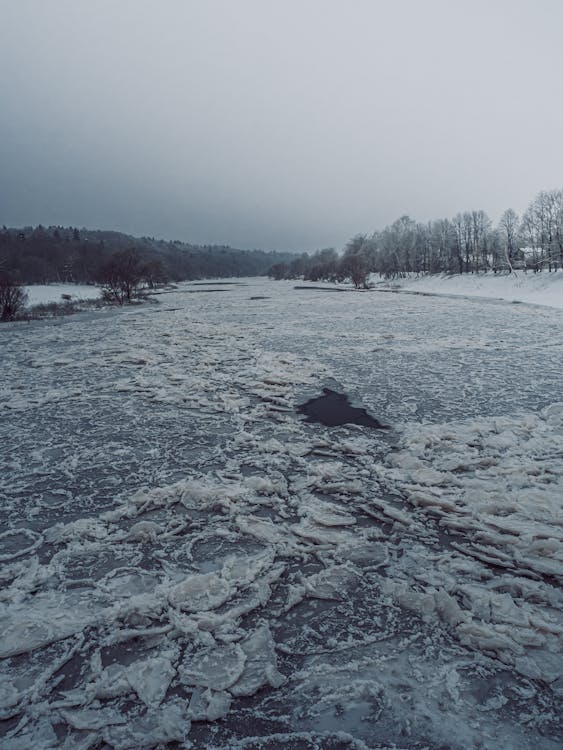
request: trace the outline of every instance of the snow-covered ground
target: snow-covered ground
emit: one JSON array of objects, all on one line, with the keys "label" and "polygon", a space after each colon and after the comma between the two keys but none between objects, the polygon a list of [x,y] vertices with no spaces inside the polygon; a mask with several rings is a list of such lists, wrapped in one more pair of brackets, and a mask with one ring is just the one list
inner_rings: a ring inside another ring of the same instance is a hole
[{"label": "snow-covered ground", "polygon": [[66,284],[30,285],[24,287],[28,297],[27,305],[30,307],[41,304],[46,304],[54,302],[63,303],[69,296],[72,301],[82,301],[96,299],[100,298],[100,288],[95,286],[90,285]]},{"label": "snow-covered ground", "polygon": [[454,275],[430,275],[385,282],[375,275],[372,280],[376,287],[397,288],[408,291],[433,294],[447,294],[474,297],[494,298],[550,306],[563,309],[563,269],[550,273],[546,271],[536,273],[519,270],[512,274],[505,273],[499,274],[490,273]]},{"label": "snow-covered ground", "polygon": [[[160,296],[160,305],[2,327],[3,377],[0,387],[0,512],[3,531],[0,535],[0,729],[2,750],[187,747],[219,749],[290,748],[553,750],[561,747],[563,612],[563,407],[561,396],[563,312],[546,307],[402,294],[340,294],[294,289],[292,283],[250,280],[236,284],[186,285]],[[353,425],[327,427],[302,421],[294,406],[320,394],[324,385],[345,392],[391,428],[386,432]]]}]

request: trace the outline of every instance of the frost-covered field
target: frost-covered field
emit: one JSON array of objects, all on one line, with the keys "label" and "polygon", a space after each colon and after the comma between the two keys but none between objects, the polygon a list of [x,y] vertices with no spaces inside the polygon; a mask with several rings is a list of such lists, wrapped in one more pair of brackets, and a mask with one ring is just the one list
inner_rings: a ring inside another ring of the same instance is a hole
[{"label": "frost-covered field", "polygon": [[[187,747],[202,748],[409,748],[560,749],[561,743],[563,597],[562,593],[563,355],[563,313],[550,308],[424,296],[295,291],[290,283],[252,280],[240,284],[188,285],[158,297],[161,304],[2,327],[0,495],[1,502],[0,699],[2,750]],[[392,428],[385,432],[352,425],[330,428],[303,422],[293,408],[327,386],[344,391]]]}]

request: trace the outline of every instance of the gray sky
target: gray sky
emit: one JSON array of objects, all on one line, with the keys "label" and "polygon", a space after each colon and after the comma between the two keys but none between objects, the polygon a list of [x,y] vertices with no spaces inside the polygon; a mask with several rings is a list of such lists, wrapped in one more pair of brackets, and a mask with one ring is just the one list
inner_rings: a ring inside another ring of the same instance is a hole
[{"label": "gray sky", "polygon": [[454,215],[457,211],[484,208],[495,221],[507,206],[521,212],[539,190],[563,187],[563,0],[0,0],[0,222],[11,226],[42,223],[108,228],[172,239],[270,249],[312,249],[332,245],[340,248],[351,235],[380,228],[405,213],[420,221]]}]

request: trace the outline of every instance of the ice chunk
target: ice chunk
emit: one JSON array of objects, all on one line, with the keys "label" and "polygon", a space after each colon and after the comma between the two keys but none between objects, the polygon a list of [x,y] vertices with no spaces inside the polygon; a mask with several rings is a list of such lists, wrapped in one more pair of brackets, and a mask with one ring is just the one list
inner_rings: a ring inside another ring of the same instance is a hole
[{"label": "ice chunk", "polygon": [[152,748],[160,744],[165,745],[172,742],[184,742],[190,730],[191,724],[187,716],[187,706],[185,702],[179,700],[165,705],[154,711],[149,710],[145,715],[128,720],[126,725],[107,727],[103,732],[103,739],[115,750],[140,750],[144,748]]},{"label": "ice chunk", "polygon": [[320,501],[308,501],[308,508],[307,513],[313,522],[320,525],[329,527],[334,526],[348,526],[356,524],[356,518],[352,515],[346,512],[336,504]]},{"label": "ice chunk", "polygon": [[156,657],[145,660],[140,660],[129,665],[126,669],[126,676],[131,686],[142,700],[148,707],[157,706],[163,701],[169,686],[175,674],[175,670],[172,666],[170,659],[163,657]]},{"label": "ice chunk", "polygon": [[38,723],[26,728],[23,734],[15,737],[3,737],[1,746],[3,750],[27,750],[34,749],[49,750],[53,747],[53,750],[59,746],[58,739],[48,718],[41,718]]},{"label": "ice chunk", "polygon": [[147,593],[153,592],[159,580],[155,576],[143,571],[138,570],[130,571],[119,569],[116,571],[112,571],[98,582],[98,588],[110,594],[114,597],[120,597],[127,598]]},{"label": "ice chunk", "polygon": [[284,607],[285,613],[305,599],[306,593],[305,586],[301,585],[289,585],[287,590],[287,594],[286,601]]},{"label": "ice chunk", "polygon": [[469,619],[469,615],[461,609],[456,599],[443,590],[435,592],[434,597],[436,610],[442,620],[449,626],[455,626],[460,623],[465,622]]},{"label": "ice chunk", "polygon": [[267,550],[256,555],[240,557],[231,556],[225,561],[222,571],[222,576],[226,579],[240,586],[244,586],[249,584],[257,578],[265,569],[270,568],[274,560],[275,555],[273,550]]},{"label": "ice chunk", "polygon": [[228,600],[232,593],[232,586],[224,579],[215,573],[208,573],[204,574],[194,574],[170,589],[168,596],[170,603],[179,609],[194,612],[211,610],[216,608]]},{"label": "ice chunk", "polygon": [[229,644],[204,649],[194,654],[185,655],[184,661],[179,670],[182,681],[187,684],[210,688],[219,691],[228,688],[236,682],[243,672],[248,657],[238,644]]},{"label": "ice chunk", "polygon": [[270,438],[270,439],[261,443],[258,447],[259,450],[266,453],[284,453],[287,451],[287,447],[279,441],[274,438]]},{"label": "ice chunk", "polygon": [[283,542],[287,541],[287,530],[285,524],[275,524],[270,521],[264,520],[260,518],[252,516],[237,516],[236,521],[241,531],[262,541],[272,543]]},{"label": "ice chunk", "polygon": [[542,409],[541,414],[544,419],[549,423],[554,425],[559,426],[563,425],[563,402],[556,402]]},{"label": "ice chunk", "polygon": [[359,538],[357,545],[347,551],[346,556],[350,561],[368,563],[372,566],[378,567],[387,565],[389,561],[389,554],[387,546],[384,543],[372,541],[361,541]]},{"label": "ice chunk", "polygon": [[448,478],[444,473],[431,468],[426,464],[408,451],[405,450],[388,455],[388,464],[402,472],[402,478],[407,481],[415,482],[421,485],[440,485],[446,482]]},{"label": "ice chunk", "polygon": [[256,476],[253,476],[245,478],[244,484],[258,494],[263,495],[272,495],[278,493],[280,489],[284,490],[286,488],[280,488],[279,483],[274,483],[270,478]]},{"label": "ice chunk", "polygon": [[346,589],[357,573],[344,565],[336,566],[323,570],[304,579],[303,583],[306,594],[311,597],[320,599],[335,600],[341,599]]},{"label": "ice chunk", "polygon": [[97,683],[94,688],[94,693],[97,698],[106,699],[115,697],[129,693],[133,689],[127,677],[126,670],[124,666],[120,664],[110,664],[107,668],[103,670]]},{"label": "ice chunk", "polygon": [[103,708],[94,708],[64,709],[60,711],[61,715],[68,724],[75,729],[80,730],[98,730],[113,724],[125,724],[128,718],[120,714],[113,708],[108,706]]},{"label": "ice chunk", "polygon": [[188,710],[188,717],[193,721],[214,721],[218,719],[223,718],[227,715],[231,705],[232,698],[229,693],[221,691],[216,692],[209,689],[202,691],[198,689],[193,691]]},{"label": "ice chunk", "polygon": [[563,660],[560,653],[556,654],[546,651],[535,651],[530,650],[526,656],[517,657],[515,660],[515,669],[522,674],[535,679],[540,679],[548,683],[555,683],[555,687],[559,686],[559,691],[563,683]]},{"label": "ice chunk", "polygon": [[155,541],[159,535],[163,533],[163,529],[158,523],[151,521],[140,521],[133,525],[129,530],[125,538],[128,541]]},{"label": "ice chunk", "polygon": [[411,590],[407,585],[397,584],[383,582],[382,589],[392,594],[393,598],[398,605],[410,611],[415,612],[421,616],[423,620],[430,621],[435,613],[435,606],[436,604],[433,592],[425,593],[418,592]]},{"label": "ice chunk", "polygon": [[249,696],[255,694],[259,689],[268,684],[274,687],[279,687],[285,682],[285,678],[277,669],[277,662],[274,642],[267,623],[261,626],[252,633],[242,642],[241,646],[247,658],[243,673],[239,680],[229,689],[234,696]]},{"label": "ice chunk", "polygon": [[12,717],[17,711],[17,707],[21,697],[21,693],[16,686],[7,676],[2,674],[0,677],[0,719],[7,719]]},{"label": "ice chunk", "polygon": [[299,524],[295,524],[291,526],[291,530],[295,535],[299,537],[320,545],[348,545],[353,546],[355,539],[351,532],[335,527],[328,527],[303,521]]},{"label": "ice chunk", "polygon": [[28,652],[51,643],[62,640],[81,631],[86,625],[95,623],[99,616],[93,610],[92,602],[87,601],[79,595],[66,595],[59,592],[50,592],[35,596],[32,600],[6,607],[0,607],[0,631],[2,635],[0,642],[0,659]]},{"label": "ice chunk", "polygon": [[463,645],[467,645],[478,650],[500,653],[509,652],[523,653],[523,648],[514,642],[514,640],[498,630],[483,623],[478,623],[473,621],[459,624],[456,629],[460,641]]}]

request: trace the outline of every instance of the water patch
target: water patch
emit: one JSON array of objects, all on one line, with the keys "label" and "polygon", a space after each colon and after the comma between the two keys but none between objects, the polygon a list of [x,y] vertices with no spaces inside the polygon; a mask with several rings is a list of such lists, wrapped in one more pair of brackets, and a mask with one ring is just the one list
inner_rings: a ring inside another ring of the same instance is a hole
[{"label": "water patch", "polygon": [[342,292],[349,291],[351,290],[343,288],[337,287],[322,287],[306,285],[301,285],[297,286],[294,286],[294,290],[308,290],[326,292]]},{"label": "water patch", "polygon": [[317,422],[329,426],[338,426],[344,424],[355,424],[377,429],[388,429],[388,427],[382,424],[364,409],[352,406],[347,395],[324,387],[322,396],[312,399],[297,407],[297,411],[306,415],[305,422]]},{"label": "water patch", "polygon": [[192,282],[191,286],[213,286],[219,284],[223,286],[227,285],[228,286],[247,286],[247,284],[243,282],[227,281],[217,281],[213,282]]}]

